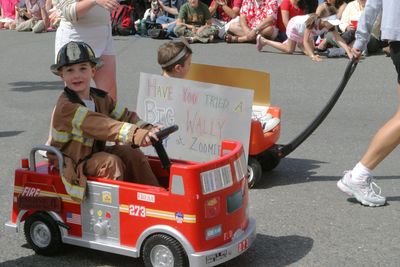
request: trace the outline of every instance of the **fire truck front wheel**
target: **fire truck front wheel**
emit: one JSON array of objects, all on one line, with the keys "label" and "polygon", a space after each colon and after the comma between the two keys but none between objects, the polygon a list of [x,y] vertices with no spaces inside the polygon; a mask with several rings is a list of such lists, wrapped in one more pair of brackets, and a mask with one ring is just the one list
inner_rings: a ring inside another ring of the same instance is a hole
[{"label": "fire truck front wheel", "polygon": [[155,234],[146,240],[142,250],[142,256],[145,266],[150,267],[158,267],[162,266],[169,267],[184,267],[189,266],[188,259],[185,251],[179,242],[175,239],[170,236],[162,234]]},{"label": "fire truck front wheel", "polygon": [[49,256],[54,254],[58,251],[62,244],[61,240],[61,236],[58,225],[56,223],[48,214],[44,213],[35,213],[29,217],[25,220],[24,229],[25,236],[28,243],[31,247],[37,254]]}]

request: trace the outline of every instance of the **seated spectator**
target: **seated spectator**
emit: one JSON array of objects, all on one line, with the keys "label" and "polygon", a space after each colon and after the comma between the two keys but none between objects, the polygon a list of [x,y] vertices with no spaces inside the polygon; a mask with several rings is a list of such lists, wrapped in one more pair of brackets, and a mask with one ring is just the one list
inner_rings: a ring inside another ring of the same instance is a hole
[{"label": "seated spectator", "polygon": [[175,37],[173,30],[176,24],[176,19],[179,13],[180,8],[185,2],[186,4],[186,0],[158,0],[159,5],[162,10],[163,10],[164,14],[156,19],[156,23],[158,23],[162,25],[163,29],[167,29],[167,37],[171,36]]},{"label": "seated spectator", "polygon": [[48,15],[46,9],[46,0],[25,0],[26,10],[24,15],[29,19],[19,23],[16,28],[17,31],[32,31],[36,33],[46,32],[49,26],[49,20]]},{"label": "seated spectator", "polygon": [[225,34],[225,41],[229,43],[234,43],[251,42],[255,41],[257,35],[260,34],[265,38],[273,40],[277,37],[278,31],[276,27],[276,23],[278,7],[278,0],[243,0],[239,16],[230,24],[229,32],[233,34]]},{"label": "seated spectator", "polygon": [[286,30],[287,25],[289,21],[292,17],[305,14],[304,11],[300,5],[301,5],[301,1],[299,0],[283,0],[279,6],[278,10],[277,21],[277,26],[279,30],[277,41],[281,41],[282,42],[286,40],[287,39]]},{"label": "seated spectator", "polygon": [[177,37],[185,37],[189,43],[198,42],[205,43],[214,41],[214,37],[218,32],[217,27],[212,25],[211,15],[208,9],[208,6],[198,0],[188,0],[190,1],[182,6],[179,12],[178,18],[176,21],[176,25],[174,29],[174,32]]},{"label": "seated spectator", "polygon": [[242,0],[213,0],[210,5],[209,10],[211,14],[214,18],[213,19],[213,25],[216,25],[219,29],[218,36],[221,40],[228,30],[229,30],[230,22],[239,15],[240,9],[242,4]]},{"label": "seated spectator", "polygon": [[[355,31],[356,33],[358,19],[360,18],[361,14],[364,10],[365,6],[367,0],[355,0],[348,3],[345,8],[342,14],[341,21],[339,28],[342,32],[341,36],[345,41],[348,45],[352,45],[355,39]],[[380,22],[381,16],[378,16],[374,26],[372,32],[370,39],[368,43],[368,47],[367,51],[364,51],[365,54],[377,52],[380,48],[379,38],[380,32]],[[338,47],[337,43],[331,34],[327,34],[325,41],[321,43],[318,47],[321,51],[329,47]]]},{"label": "seated spectator", "polygon": [[18,4],[19,0],[0,0],[0,29],[15,29],[16,25],[17,17],[16,9],[17,9],[19,5]]},{"label": "seated spectator", "polygon": [[337,18],[340,19],[341,19],[342,14],[347,4],[344,0],[325,0],[323,3],[319,4],[315,13],[319,15],[320,15],[322,10],[325,9],[326,9],[330,6],[334,6],[337,9],[336,14]]},{"label": "seated spectator", "polygon": [[314,45],[314,38],[321,35],[331,31],[341,47],[342,47],[349,57],[352,55],[350,49],[345,42],[340,36],[335,26],[340,23],[335,14],[336,10],[333,6],[332,10],[325,15],[324,11],[322,18],[315,13],[306,15],[293,17],[288,23],[287,32],[288,39],[283,43],[278,42],[265,39],[261,35],[257,36],[257,40],[256,47],[259,52],[265,45],[269,45],[285,53],[292,54],[295,50],[297,46],[308,56],[314,61],[321,61],[320,57],[314,53],[315,46]]}]

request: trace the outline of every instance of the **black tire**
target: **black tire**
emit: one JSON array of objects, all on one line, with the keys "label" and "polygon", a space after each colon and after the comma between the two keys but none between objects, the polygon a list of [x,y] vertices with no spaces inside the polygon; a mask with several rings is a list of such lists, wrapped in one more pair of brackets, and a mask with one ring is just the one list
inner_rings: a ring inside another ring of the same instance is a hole
[{"label": "black tire", "polygon": [[277,167],[280,162],[280,158],[274,153],[270,151],[264,151],[258,158],[260,163],[262,167],[262,170],[266,172],[270,171]]},{"label": "black tire", "polygon": [[254,188],[261,179],[262,177],[262,168],[258,160],[254,157],[252,157],[250,156],[248,160],[248,187],[250,188]]},{"label": "black tire", "polygon": [[58,226],[54,220],[46,213],[36,213],[28,217],[25,221],[24,228],[24,232],[26,240],[33,250],[38,254],[48,256],[54,255],[60,248],[62,244],[61,234]]},{"label": "black tire", "polygon": [[155,234],[147,239],[144,244],[142,250],[142,258],[145,266],[150,267],[166,266],[175,267],[184,267],[189,266],[188,258],[185,251],[181,245],[177,240],[170,236],[163,234]]}]

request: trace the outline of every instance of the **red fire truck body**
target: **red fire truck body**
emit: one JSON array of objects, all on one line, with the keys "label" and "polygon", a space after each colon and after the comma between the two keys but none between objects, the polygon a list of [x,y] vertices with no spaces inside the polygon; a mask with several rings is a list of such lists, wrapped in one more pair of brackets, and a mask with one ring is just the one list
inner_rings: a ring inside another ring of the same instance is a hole
[{"label": "red fire truck body", "polygon": [[[160,262],[164,264],[165,258],[169,258],[169,263],[178,262],[174,247],[181,247],[184,262],[191,266],[213,266],[229,260],[241,254],[248,249],[255,239],[255,220],[249,217],[248,202],[247,165],[241,144],[234,141],[223,141],[220,158],[209,162],[201,163],[173,160],[169,172],[161,167],[160,159],[153,157],[149,158],[152,169],[164,187],[157,187],[93,177],[89,177],[86,198],[82,203],[75,202],[67,193],[57,169],[46,161],[36,165],[35,152],[38,148],[32,150],[29,162],[23,160],[23,168],[16,170],[15,178],[11,221],[6,223],[7,228],[17,232],[20,227],[21,222],[25,221],[24,229],[27,240],[36,252],[43,254],[52,254],[54,244],[65,243],[134,257],[149,256],[151,264],[155,266]],[[166,242],[174,243],[171,248]]]}]

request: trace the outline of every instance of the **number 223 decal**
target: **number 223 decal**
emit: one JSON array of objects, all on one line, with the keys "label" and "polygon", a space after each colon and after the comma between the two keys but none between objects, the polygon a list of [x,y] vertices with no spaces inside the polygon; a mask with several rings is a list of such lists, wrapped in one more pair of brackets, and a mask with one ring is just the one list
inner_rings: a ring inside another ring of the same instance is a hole
[{"label": "number 223 decal", "polygon": [[129,215],[134,216],[142,217],[146,217],[146,208],[144,206],[134,205],[130,205],[129,208]]}]

